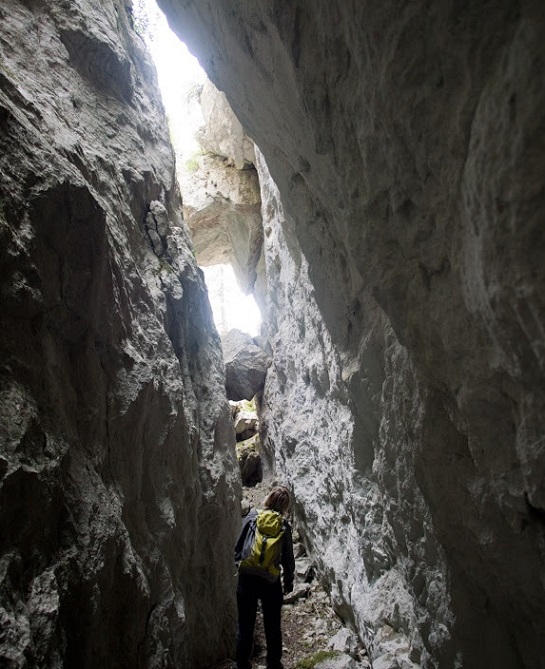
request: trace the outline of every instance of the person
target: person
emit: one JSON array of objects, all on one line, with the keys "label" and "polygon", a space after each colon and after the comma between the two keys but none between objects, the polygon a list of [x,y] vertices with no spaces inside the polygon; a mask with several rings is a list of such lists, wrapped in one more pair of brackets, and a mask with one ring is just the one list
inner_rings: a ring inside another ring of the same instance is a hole
[{"label": "person", "polygon": [[[283,595],[292,592],[295,568],[292,533],[291,527],[285,518],[290,504],[290,492],[285,486],[275,486],[263,501],[264,509],[275,511],[283,516],[282,524],[284,532],[282,536],[280,550],[277,556],[276,572],[282,571],[283,590],[280,576],[275,576],[266,571],[239,566],[237,590],[238,622],[238,631],[236,641],[236,669],[251,669],[250,657],[252,652],[254,631],[258,601],[261,601],[267,651],[267,669],[284,669],[281,660],[282,652],[281,609],[283,601]],[[244,519],[240,535],[235,546],[235,560],[239,562],[244,542],[252,524],[257,518],[258,510],[252,508]]]}]

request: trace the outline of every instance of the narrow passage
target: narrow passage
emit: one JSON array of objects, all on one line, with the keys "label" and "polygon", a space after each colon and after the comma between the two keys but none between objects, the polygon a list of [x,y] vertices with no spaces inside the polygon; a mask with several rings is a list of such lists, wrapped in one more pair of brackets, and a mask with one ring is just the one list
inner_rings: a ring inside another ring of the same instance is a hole
[{"label": "narrow passage", "polygon": [[[294,591],[285,597],[282,612],[283,654],[283,664],[285,669],[325,669],[329,667],[337,669],[351,669],[371,667],[364,649],[355,636],[343,624],[330,605],[328,595],[319,582],[311,558],[307,556],[296,525],[290,517],[293,528],[294,550],[296,561],[296,574]],[[267,493],[277,482],[271,478],[267,478],[254,487],[243,487],[245,511],[249,510],[248,505],[259,508]],[[266,648],[261,614],[259,611],[256,628],[253,664],[254,669],[266,669]],[[230,669],[230,661],[218,665],[215,669]]]}]

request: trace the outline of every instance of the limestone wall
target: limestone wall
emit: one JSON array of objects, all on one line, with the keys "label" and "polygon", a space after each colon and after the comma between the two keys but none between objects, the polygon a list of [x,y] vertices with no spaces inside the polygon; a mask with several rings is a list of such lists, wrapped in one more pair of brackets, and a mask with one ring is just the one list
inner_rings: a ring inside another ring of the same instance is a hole
[{"label": "limestone wall", "polygon": [[[348,365],[335,348],[317,306],[316,295],[308,276],[308,263],[292,233],[278,192],[261,157],[258,164],[264,210],[273,216],[264,221],[268,278],[268,329],[274,354],[265,389],[261,415],[264,445],[276,455],[277,469],[290,483],[296,498],[296,509],[308,549],[326,583],[335,609],[362,637],[377,666],[392,667],[399,661],[409,668],[427,656],[420,630],[425,623],[428,641],[447,662],[443,645],[453,618],[447,586],[445,556],[434,535],[430,515],[410,468],[410,455],[397,448],[398,435],[394,421],[381,424],[379,418],[390,398],[395,376],[402,377],[407,353],[398,345],[379,308],[369,303],[366,315],[369,330],[358,360]],[[426,597],[420,603],[414,600],[408,570],[420,583]],[[394,499],[387,492],[389,486],[400,489]],[[410,508],[410,514],[397,515],[399,506]],[[415,385],[408,375],[399,382]],[[408,425],[412,416],[398,417]],[[454,667],[454,658],[450,655],[447,661]]]},{"label": "limestone wall", "polygon": [[0,665],[7,667],[201,667],[225,655],[232,645],[235,621],[232,546],[238,518],[238,468],[234,459],[234,434],[226,401],[219,339],[213,326],[201,274],[197,269],[183,223],[165,117],[158,95],[154,69],[133,27],[128,4],[117,0],[23,1],[7,0],[0,6],[0,407]]},{"label": "limestone wall", "polygon": [[264,217],[277,222],[265,229],[275,379],[268,381],[269,430],[283,473],[289,475],[298,494],[298,513],[340,609],[375,646],[376,665],[385,667],[388,629],[407,649],[407,659],[426,667],[543,667],[545,592],[542,578],[545,546],[543,536],[545,459],[543,455],[544,357],[543,173],[545,20],[542,2],[360,2],[219,2],[212,8],[196,1],[160,0],[175,24],[262,151],[279,194]]}]

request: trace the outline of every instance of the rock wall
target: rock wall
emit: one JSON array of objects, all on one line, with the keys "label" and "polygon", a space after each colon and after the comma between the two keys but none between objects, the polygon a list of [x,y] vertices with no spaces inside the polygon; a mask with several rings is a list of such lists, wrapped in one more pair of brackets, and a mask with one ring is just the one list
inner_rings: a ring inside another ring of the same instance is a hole
[{"label": "rock wall", "polygon": [[195,266],[174,175],[174,161],[152,64],[131,24],[131,14],[124,2],[115,0],[26,1],[6,0],[0,8],[0,271],[1,275],[0,352],[0,664],[4,667],[201,667],[226,654],[232,643],[235,620],[231,549],[238,519],[239,475],[234,453],[234,433],[225,394],[223,364],[201,274]]},{"label": "rock wall", "polygon": [[[265,221],[269,327],[273,352],[273,367],[268,375],[261,410],[263,440],[275,457],[277,468],[290,483],[295,493],[297,514],[304,529],[308,552],[313,556],[330,592],[333,605],[339,614],[361,634],[376,666],[393,667],[400,661],[404,667],[413,667],[412,659],[420,660],[424,649],[417,623],[426,621],[429,633],[443,641],[445,624],[452,621],[450,609],[439,611],[428,602],[417,611],[405,576],[407,556],[400,552],[392,524],[393,505],[404,500],[389,501],[377,473],[394,480],[391,468],[397,469],[401,454],[380,455],[381,441],[377,416],[381,410],[382,387],[386,378],[386,348],[395,341],[381,311],[371,304],[367,310],[368,336],[361,352],[361,365],[348,367],[336,349],[317,306],[316,295],[308,276],[308,264],[290,228],[278,190],[269,175],[262,157],[258,162],[264,210],[273,216]],[[445,566],[441,548],[428,529],[430,518],[412,477],[403,482],[405,494],[410,493],[418,509],[418,521],[396,527],[401,535],[412,532],[415,543],[426,544],[435,557],[426,563],[425,586],[436,589],[436,599],[448,600],[444,580]],[[350,385],[359,384],[351,390],[360,394],[361,412],[356,419]],[[401,352],[397,352],[401,365],[405,360]],[[377,449],[375,462],[370,449]],[[376,473],[370,476],[371,464]]]},{"label": "rock wall", "polygon": [[270,194],[264,216],[277,221],[265,228],[273,366],[266,397],[269,429],[283,474],[289,475],[298,496],[298,514],[339,608],[373,647],[375,666],[388,666],[389,640],[400,644],[406,660],[427,667],[545,667],[544,502],[543,479],[544,338],[543,181],[545,10],[538,0],[459,3],[449,0],[434,3],[342,2],[245,3],[234,0],[208,5],[189,0],[159,0],[175,25],[261,150],[280,195]]}]

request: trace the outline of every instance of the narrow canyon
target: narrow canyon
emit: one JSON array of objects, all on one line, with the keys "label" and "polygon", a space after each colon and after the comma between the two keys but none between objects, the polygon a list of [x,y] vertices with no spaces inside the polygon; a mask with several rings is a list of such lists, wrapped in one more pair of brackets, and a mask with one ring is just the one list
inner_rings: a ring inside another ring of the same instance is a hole
[{"label": "narrow canyon", "polygon": [[[136,24],[131,0],[2,0],[0,12],[0,666],[12,669],[204,669],[232,656],[236,624],[234,545],[240,523],[242,489],[221,339],[214,325],[199,258],[228,257],[244,289],[253,293],[264,317],[258,345],[269,365],[258,398],[263,457],[294,493],[294,520],[335,612],[361,639],[374,666],[381,669],[545,669],[545,4],[540,0],[292,0],[157,0],[173,29],[196,56],[240,123],[239,144],[232,156],[217,153],[241,185],[213,180],[220,198],[237,191],[227,210],[201,210],[182,197],[155,69]],[[222,215],[222,242],[215,248],[212,227]]]}]

